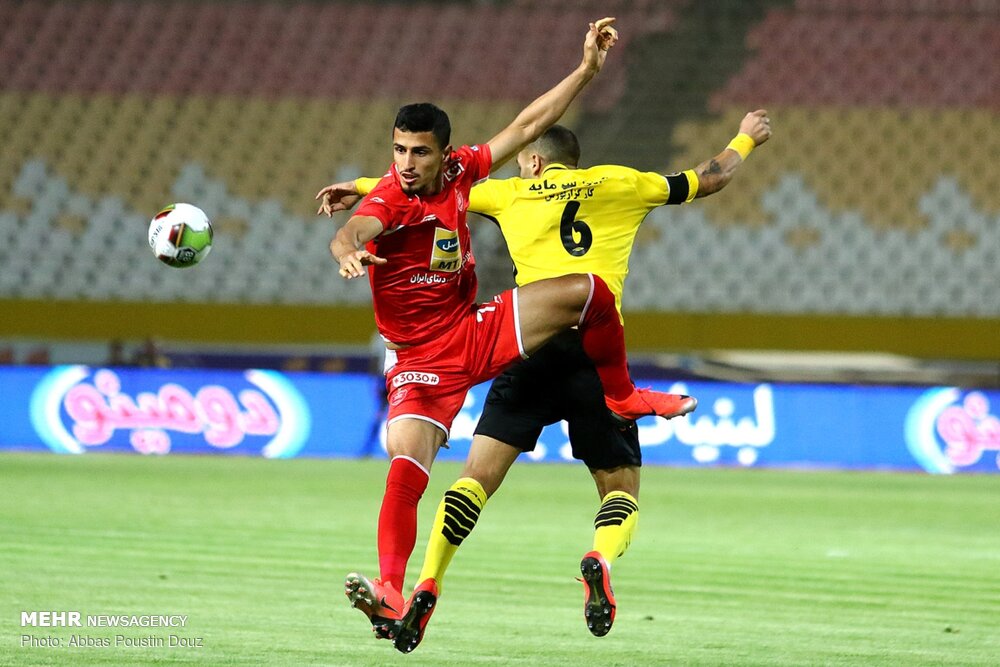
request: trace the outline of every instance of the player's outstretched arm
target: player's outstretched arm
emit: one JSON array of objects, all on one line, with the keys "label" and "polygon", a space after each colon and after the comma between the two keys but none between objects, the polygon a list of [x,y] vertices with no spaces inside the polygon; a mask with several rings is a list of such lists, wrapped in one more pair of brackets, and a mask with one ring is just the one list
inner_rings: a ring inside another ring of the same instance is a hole
[{"label": "player's outstretched arm", "polygon": [[373,255],[364,249],[364,245],[383,231],[383,224],[376,217],[355,215],[343,226],[339,229],[330,245],[330,250],[333,257],[340,265],[339,274],[349,280],[366,274],[364,266],[385,264],[388,260]]},{"label": "player's outstretched arm", "polygon": [[336,212],[349,210],[355,206],[363,193],[359,193],[355,181],[348,181],[329,185],[319,191],[315,198],[321,202],[317,214],[326,214],[329,218]]},{"label": "player's outstretched arm", "polygon": [[608,17],[590,24],[585,38],[583,58],[580,64],[573,72],[554,87],[529,104],[514,120],[511,124],[488,142],[493,159],[492,171],[496,169],[519,152],[522,148],[536,139],[550,126],[560,119],[572,101],[602,68],[608,51],[617,42],[617,32],[612,25],[616,19]]},{"label": "player's outstretched arm", "polygon": [[698,180],[696,198],[707,196],[719,191],[731,181],[736,170],[754,148],[767,141],[771,135],[770,120],[765,109],[749,112],[741,122],[738,134],[720,154],[698,165],[694,170]]}]

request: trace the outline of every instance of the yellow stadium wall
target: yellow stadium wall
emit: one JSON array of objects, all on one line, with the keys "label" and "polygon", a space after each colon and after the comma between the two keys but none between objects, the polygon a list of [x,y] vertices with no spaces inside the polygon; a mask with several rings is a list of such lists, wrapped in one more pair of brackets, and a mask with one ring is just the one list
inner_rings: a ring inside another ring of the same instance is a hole
[{"label": "yellow stadium wall", "polygon": [[[251,344],[309,343],[314,344],[366,345],[375,329],[371,307],[261,306],[231,304],[119,304],[92,302],[50,302],[10,300],[0,302],[3,319],[0,336],[103,340],[156,338],[189,342]],[[628,313],[626,325],[627,343],[632,351],[734,349],[832,351],[893,353],[929,359],[946,358],[976,360],[1000,360],[1000,320],[822,316],[777,316],[729,314]]]}]

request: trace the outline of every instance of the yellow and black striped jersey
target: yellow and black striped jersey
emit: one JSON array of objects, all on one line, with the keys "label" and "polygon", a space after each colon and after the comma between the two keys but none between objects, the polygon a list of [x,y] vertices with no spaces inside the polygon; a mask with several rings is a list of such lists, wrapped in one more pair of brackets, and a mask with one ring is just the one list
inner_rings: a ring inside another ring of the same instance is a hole
[{"label": "yellow and black striped jersey", "polygon": [[697,193],[697,176],[692,172],[670,176],[613,165],[601,165],[583,169],[572,169],[559,164],[549,164],[537,179],[489,179],[476,185],[471,191],[469,210],[491,218],[498,223],[515,266],[516,283],[521,285],[570,273],[594,273],[601,276],[615,295],[617,307],[620,313],[623,288],[634,239],[640,224],[651,210],[664,204],[689,202]]}]

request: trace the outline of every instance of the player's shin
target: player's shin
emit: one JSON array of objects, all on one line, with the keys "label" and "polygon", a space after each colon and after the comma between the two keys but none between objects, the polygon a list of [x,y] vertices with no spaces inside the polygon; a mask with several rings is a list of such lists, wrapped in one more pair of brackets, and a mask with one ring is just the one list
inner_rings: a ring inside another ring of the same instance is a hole
[{"label": "player's shin", "polygon": [[467,477],[458,480],[447,490],[437,510],[427,548],[424,563],[417,583],[434,578],[440,590],[441,581],[453,556],[463,541],[472,531],[487,500],[487,494],[477,480]]},{"label": "player's shin", "polygon": [[402,592],[406,566],[415,544],[417,525],[417,506],[429,480],[429,475],[424,468],[408,457],[397,456],[391,461],[378,522],[378,547],[381,581],[391,586],[398,592]]},{"label": "player's shin", "polygon": [[634,392],[634,386],[628,371],[623,327],[616,308],[614,295],[602,278],[591,273],[593,281],[592,293],[581,317],[579,325],[584,350],[593,362],[600,377],[606,395],[617,400],[624,400]]},{"label": "player's shin", "polygon": [[623,491],[612,491],[605,496],[594,520],[595,531],[593,545],[593,550],[599,552],[609,565],[618,557],[624,554],[630,543],[638,522],[638,508],[636,498]]}]

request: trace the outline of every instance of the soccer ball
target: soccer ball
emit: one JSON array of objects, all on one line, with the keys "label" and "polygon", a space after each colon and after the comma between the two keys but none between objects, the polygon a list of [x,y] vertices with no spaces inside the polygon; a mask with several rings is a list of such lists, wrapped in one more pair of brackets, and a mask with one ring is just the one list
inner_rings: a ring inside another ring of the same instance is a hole
[{"label": "soccer ball", "polygon": [[203,260],[211,250],[213,238],[212,226],[206,214],[198,207],[184,203],[176,203],[163,208],[150,222],[148,233],[148,242],[153,252],[159,260],[172,267],[181,268],[193,266]]}]

